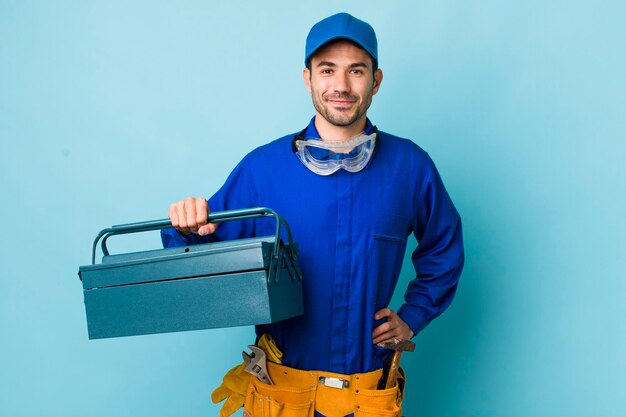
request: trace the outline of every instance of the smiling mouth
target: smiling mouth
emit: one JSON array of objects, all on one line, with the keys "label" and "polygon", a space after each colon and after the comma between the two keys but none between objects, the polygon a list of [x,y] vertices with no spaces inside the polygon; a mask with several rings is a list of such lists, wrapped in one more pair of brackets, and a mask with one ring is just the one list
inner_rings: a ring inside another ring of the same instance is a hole
[{"label": "smiling mouth", "polygon": [[335,107],[344,108],[350,107],[357,102],[353,100],[337,99],[328,99],[328,102]]}]

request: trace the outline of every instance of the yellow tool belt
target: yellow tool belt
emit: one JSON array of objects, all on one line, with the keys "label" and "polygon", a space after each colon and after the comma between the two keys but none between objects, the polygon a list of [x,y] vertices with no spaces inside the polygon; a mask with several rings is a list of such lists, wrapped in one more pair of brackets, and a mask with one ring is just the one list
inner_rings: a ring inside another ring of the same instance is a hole
[{"label": "yellow tool belt", "polygon": [[382,370],[359,374],[347,375],[328,372],[299,370],[267,361],[267,368],[274,385],[269,385],[254,377],[251,378],[244,407],[244,417],[314,417],[314,410],[327,417],[343,417],[352,413],[357,417],[400,417],[404,382],[403,374],[398,376],[399,383],[393,388],[381,390],[375,389],[382,375]]}]

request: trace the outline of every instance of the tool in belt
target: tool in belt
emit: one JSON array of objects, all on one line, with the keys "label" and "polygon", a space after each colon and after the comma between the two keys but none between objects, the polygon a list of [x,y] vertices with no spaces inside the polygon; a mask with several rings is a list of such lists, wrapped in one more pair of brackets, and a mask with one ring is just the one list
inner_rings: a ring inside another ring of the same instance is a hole
[{"label": "tool in belt", "polygon": [[386,348],[394,351],[393,355],[385,362],[383,369],[383,374],[379,382],[378,387],[379,390],[393,388],[396,384],[400,368],[399,363],[403,351],[413,352],[415,348],[415,343],[409,340],[395,338],[391,341],[377,344],[379,347]]},{"label": "tool in belt", "polygon": [[245,371],[251,374],[256,377],[261,381],[271,385],[274,385],[268,373],[267,368],[267,364],[266,355],[264,351],[256,345],[250,345],[247,347],[253,351],[249,354],[244,351],[242,354],[245,365],[246,363]]}]

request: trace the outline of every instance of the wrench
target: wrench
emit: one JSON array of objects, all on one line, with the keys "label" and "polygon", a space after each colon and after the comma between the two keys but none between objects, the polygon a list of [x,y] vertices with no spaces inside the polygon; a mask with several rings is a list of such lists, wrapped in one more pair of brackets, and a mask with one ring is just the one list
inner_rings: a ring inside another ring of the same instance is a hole
[{"label": "wrench", "polygon": [[261,381],[267,384],[273,385],[272,381],[267,370],[266,355],[264,351],[260,348],[254,345],[249,345],[248,347],[251,351],[250,355],[244,351],[242,353],[243,359],[247,366],[246,365],[245,371],[248,372],[256,377]]}]

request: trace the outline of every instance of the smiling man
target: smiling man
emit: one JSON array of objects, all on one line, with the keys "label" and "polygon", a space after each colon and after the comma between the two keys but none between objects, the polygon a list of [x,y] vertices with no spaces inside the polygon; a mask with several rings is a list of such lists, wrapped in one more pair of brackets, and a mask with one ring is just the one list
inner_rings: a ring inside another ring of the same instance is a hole
[{"label": "smiling man", "polygon": [[368,53],[352,41],[337,39],[326,44],[318,49],[310,59],[303,73],[305,84],[312,97],[317,114],[322,117],[316,118],[316,126],[322,137],[331,137],[337,140],[353,137],[364,130],[366,122],[366,112],[371,104],[372,98],[377,92],[383,77],[381,69],[376,68],[375,61]]},{"label": "smiling man", "polygon": [[[391,352],[377,345],[382,342],[412,338],[448,307],[455,293],[463,264],[461,220],[429,155],[415,143],[378,130],[367,117],[367,111],[384,78],[378,66],[377,38],[371,25],[342,12],[318,22],[311,29],[306,42],[303,81],[313,100],[315,115],[302,132],[289,134],[252,151],[239,163],[220,190],[209,199],[189,198],[170,205],[169,216],[175,228],[161,233],[165,247],[269,235],[273,234],[273,222],[263,219],[207,225],[208,210],[220,211],[252,207],[272,207],[290,223],[294,239],[300,246],[300,265],[303,275],[304,316],[256,327],[257,343],[268,350],[268,367],[273,386],[245,374],[241,365],[231,369],[212,397],[215,402],[227,399],[219,415],[228,416],[245,404],[244,416],[400,416],[404,382],[379,390],[384,365]],[[412,257],[415,275],[405,292],[405,302],[397,312],[388,307],[399,277],[407,242],[412,233],[419,243]],[[269,347],[274,340],[283,355],[271,355]]]}]

